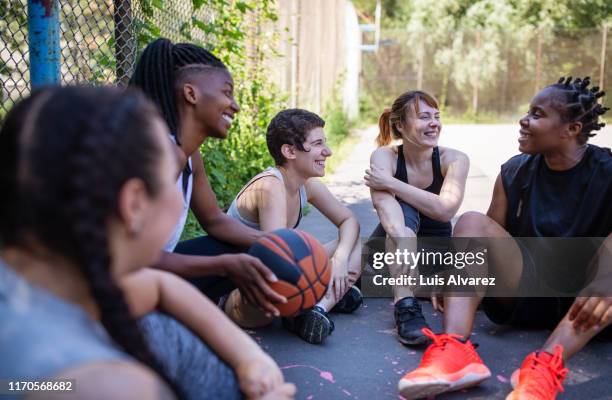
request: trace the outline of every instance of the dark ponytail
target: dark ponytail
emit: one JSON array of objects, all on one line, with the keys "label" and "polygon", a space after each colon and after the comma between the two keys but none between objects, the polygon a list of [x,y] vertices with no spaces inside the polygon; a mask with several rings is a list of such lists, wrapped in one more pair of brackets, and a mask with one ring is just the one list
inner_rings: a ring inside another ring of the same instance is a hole
[{"label": "dark ponytail", "polygon": [[0,175],[0,187],[14,189],[3,193],[0,214],[3,219],[0,229],[0,238],[5,245],[28,247],[27,237],[33,237],[47,249],[73,260],[88,283],[101,315],[101,322],[113,340],[136,360],[150,367],[166,380],[178,395],[182,394],[163,371],[150,350],[135,320],[129,310],[123,294],[111,274],[112,262],[107,235],[107,224],[110,217],[117,214],[117,197],[126,181],[134,177],[141,178],[150,196],[155,196],[159,190],[156,168],[161,152],[160,141],[152,132],[152,121],[159,116],[153,105],[140,94],[132,91],[124,92],[114,88],[82,88],[68,87],[47,89],[20,103],[7,115],[7,122],[0,133],[0,155],[2,171],[9,171]]}]

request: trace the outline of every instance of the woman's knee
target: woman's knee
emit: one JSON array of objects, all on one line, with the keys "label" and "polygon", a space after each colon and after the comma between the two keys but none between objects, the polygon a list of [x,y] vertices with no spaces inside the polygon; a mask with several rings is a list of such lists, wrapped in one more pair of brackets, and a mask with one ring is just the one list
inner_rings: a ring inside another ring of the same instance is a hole
[{"label": "woman's knee", "polygon": [[492,221],[489,217],[479,212],[473,211],[464,213],[460,216],[455,225],[453,232],[453,236],[461,236],[484,237],[489,236],[489,226]]},{"label": "woman's knee", "polygon": [[264,327],[272,323],[275,317],[267,316],[264,312],[247,302],[241,295],[240,290],[236,289],[229,294],[224,306],[224,311],[232,321],[242,328],[251,329]]}]

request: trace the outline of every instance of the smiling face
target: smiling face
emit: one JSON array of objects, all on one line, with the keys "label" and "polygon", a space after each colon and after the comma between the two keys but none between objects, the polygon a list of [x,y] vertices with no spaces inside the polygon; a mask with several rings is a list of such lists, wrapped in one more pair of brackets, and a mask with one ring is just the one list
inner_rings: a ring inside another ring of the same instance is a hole
[{"label": "smiling face", "polygon": [[532,100],[527,114],[519,121],[520,127],[519,146],[519,150],[523,153],[533,154],[544,153],[554,151],[564,144],[568,140],[575,140],[571,133],[570,123],[564,122],[560,113],[553,105],[552,101],[555,97],[556,88],[548,87],[539,92]]},{"label": "smiling face", "polygon": [[424,100],[419,100],[418,107],[418,111],[414,108],[408,108],[406,118],[407,123],[398,123],[397,128],[401,133],[403,138],[420,147],[432,148],[437,146],[442,126],[440,119],[440,113],[438,109],[429,105]]},{"label": "smiling face", "polygon": [[234,83],[230,73],[226,69],[210,67],[204,72],[198,73],[193,80],[193,85],[198,94],[195,106],[195,115],[208,137],[212,137],[222,139],[226,138],[230,127],[236,114],[240,109],[234,98]]},{"label": "smiling face", "polygon": [[332,155],[332,151],[327,145],[325,132],[323,128],[317,127],[308,132],[306,140],[303,145],[305,151],[297,151],[295,161],[296,167],[308,177],[323,177],[325,174],[325,167],[326,159]]}]

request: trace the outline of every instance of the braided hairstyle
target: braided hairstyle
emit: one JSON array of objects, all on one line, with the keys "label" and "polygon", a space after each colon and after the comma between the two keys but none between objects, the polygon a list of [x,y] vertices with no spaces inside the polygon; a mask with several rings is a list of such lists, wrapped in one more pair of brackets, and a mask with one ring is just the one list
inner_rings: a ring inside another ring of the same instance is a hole
[{"label": "braided hairstyle", "polygon": [[430,106],[437,109],[439,108],[437,100],[431,95],[423,91],[414,90],[416,91],[408,91],[402,94],[393,102],[392,107],[384,110],[379,119],[379,134],[376,139],[378,147],[386,146],[394,139],[401,139],[401,133],[397,128],[397,123],[407,123],[406,117],[410,111],[417,115],[419,111],[419,101],[422,100]]},{"label": "braided hairstyle", "polygon": [[128,85],[140,88],[158,107],[172,134],[180,145],[179,139],[176,135],[178,130],[179,120],[175,96],[175,87],[177,75],[181,69],[187,66],[199,65],[228,70],[226,65],[206,49],[192,44],[184,43],[173,44],[169,39],[158,39],[147,46],[140,57]]},{"label": "braided hairstyle", "polygon": [[558,82],[549,86],[558,90],[552,100],[552,104],[555,109],[559,111],[564,122],[578,122],[582,123],[582,129],[577,138],[579,145],[585,144],[589,138],[597,135],[590,132],[600,130],[606,123],[599,123],[599,117],[610,109],[598,103],[598,99],[604,96],[606,92],[598,90],[601,88],[595,86],[589,89],[590,81],[590,77],[572,79],[572,77],[561,77]]},{"label": "braided hairstyle", "polygon": [[[131,356],[165,377],[129,310],[123,294],[111,274],[112,257],[110,253],[106,227],[110,217],[118,215],[117,197],[122,187],[129,179],[138,178],[142,180],[150,196],[155,196],[160,188],[156,167],[162,150],[159,139],[152,133],[152,121],[159,116],[155,108],[143,95],[129,90],[125,92],[115,88],[64,87],[44,89],[18,104],[9,113],[0,133],[0,221],[0,241],[4,245],[28,249],[32,237],[45,248],[73,261],[88,284],[99,309],[102,323],[113,340]],[[166,378],[171,387],[180,395],[175,385]]]}]

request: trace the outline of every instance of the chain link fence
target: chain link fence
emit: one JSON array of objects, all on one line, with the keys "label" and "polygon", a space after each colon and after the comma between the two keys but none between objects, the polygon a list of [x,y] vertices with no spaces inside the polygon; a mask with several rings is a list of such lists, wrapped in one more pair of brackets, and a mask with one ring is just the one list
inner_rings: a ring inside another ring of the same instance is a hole
[{"label": "chain link fence", "polygon": [[[166,1],[156,0],[61,0],[59,4],[61,63],[61,83],[126,84],[133,70],[138,51],[155,38],[161,36],[176,41],[188,41],[204,45],[208,38],[204,30],[198,28],[196,24],[212,20],[213,14],[204,7],[194,9],[193,0]],[[0,121],[17,100],[27,95],[31,91],[29,71],[27,13],[27,0],[0,0],[0,79],[2,86],[0,93]]]}]

